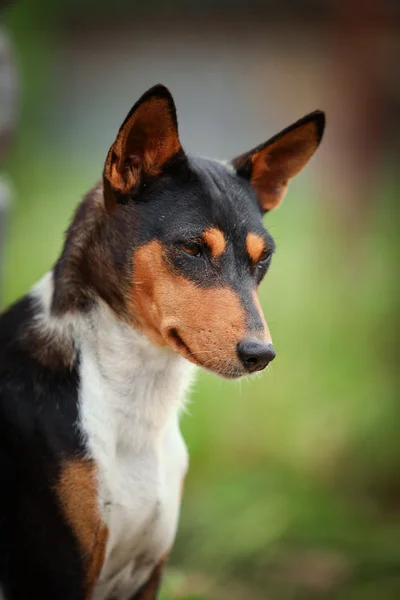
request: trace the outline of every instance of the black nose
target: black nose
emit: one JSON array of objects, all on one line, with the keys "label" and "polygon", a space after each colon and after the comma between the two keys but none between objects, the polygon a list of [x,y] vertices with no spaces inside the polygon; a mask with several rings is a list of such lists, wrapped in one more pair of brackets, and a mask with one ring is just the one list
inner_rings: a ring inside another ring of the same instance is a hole
[{"label": "black nose", "polygon": [[268,344],[258,341],[246,341],[238,344],[237,349],[238,356],[244,367],[250,373],[264,369],[275,357],[276,355],[272,344]]}]

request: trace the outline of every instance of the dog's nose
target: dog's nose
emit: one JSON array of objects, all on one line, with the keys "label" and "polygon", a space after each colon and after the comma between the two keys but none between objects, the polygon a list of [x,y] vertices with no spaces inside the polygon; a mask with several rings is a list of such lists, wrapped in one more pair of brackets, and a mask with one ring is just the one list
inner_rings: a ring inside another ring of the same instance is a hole
[{"label": "dog's nose", "polygon": [[275,357],[276,355],[272,344],[268,344],[258,341],[245,341],[239,343],[237,347],[237,353],[240,360],[245,369],[250,373],[264,369]]}]

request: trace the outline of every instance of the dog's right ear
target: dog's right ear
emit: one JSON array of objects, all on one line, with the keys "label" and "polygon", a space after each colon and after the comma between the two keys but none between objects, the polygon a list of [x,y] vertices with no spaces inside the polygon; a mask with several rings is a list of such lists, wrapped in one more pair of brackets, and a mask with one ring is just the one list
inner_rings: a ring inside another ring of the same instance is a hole
[{"label": "dog's right ear", "polygon": [[131,192],[148,176],[155,176],[160,173],[165,163],[182,150],[179,139],[175,104],[171,94],[164,85],[156,85],[145,93],[132,108],[119,130],[116,140],[109,150],[104,169],[104,179],[111,187],[113,191],[123,195]]}]

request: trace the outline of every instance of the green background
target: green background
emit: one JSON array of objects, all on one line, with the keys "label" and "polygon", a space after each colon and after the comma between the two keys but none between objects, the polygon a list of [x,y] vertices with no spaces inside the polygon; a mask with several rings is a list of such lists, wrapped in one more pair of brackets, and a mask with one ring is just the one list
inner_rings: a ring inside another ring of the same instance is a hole
[{"label": "green background", "polygon": [[[400,467],[398,375],[398,226],[395,187],[389,158],[380,166],[369,216],[360,227],[346,227],[332,204],[327,205],[305,178],[293,184],[281,209],[264,218],[278,245],[269,275],[261,286],[261,300],[273,337],[278,358],[264,375],[234,383],[224,382],[209,374],[200,373],[181,426],[190,452],[190,469],[186,482],[180,526],[162,598],[270,599],[283,600],[321,598],[351,600],[395,599],[400,597]],[[57,31],[46,25],[46,14],[33,3],[12,8],[5,21],[13,40],[20,75],[21,103],[18,133],[3,170],[15,189],[6,254],[4,296],[7,305],[20,296],[51,266],[61,249],[63,234],[76,204],[98,177],[102,164],[82,154],[78,160],[63,148],[62,138],[56,146],[48,139],[46,117],[51,112],[53,96],[52,77]]]}]

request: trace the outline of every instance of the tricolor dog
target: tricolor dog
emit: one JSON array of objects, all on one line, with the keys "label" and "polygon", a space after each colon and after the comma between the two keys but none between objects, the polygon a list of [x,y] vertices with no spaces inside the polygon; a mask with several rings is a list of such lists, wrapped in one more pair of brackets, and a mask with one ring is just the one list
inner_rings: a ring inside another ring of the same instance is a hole
[{"label": "tricolor dog", "polygon": [[107,156],[101,181],[83,198],[68,230],[63,251],[54,267],[30,292],[0,317],[0,592],[6,600],[150,600],[156,598],[162,566],[174,541],[188,456],[179,428],[179,417],[195,365],[226,378],[237,378],[264,369],[275,356],[270,334],[257,297],[257,289],[267,271],[274,252],[274,241],[262,224],[261,216],[281,203],[289,180],[305,166],[320,142],[324,127],[324,114],[316,110],[255,149],[225,163],[186,155],[179,141],[175,105],[169,91],[159,84],[143,95],[126,117]]}]

